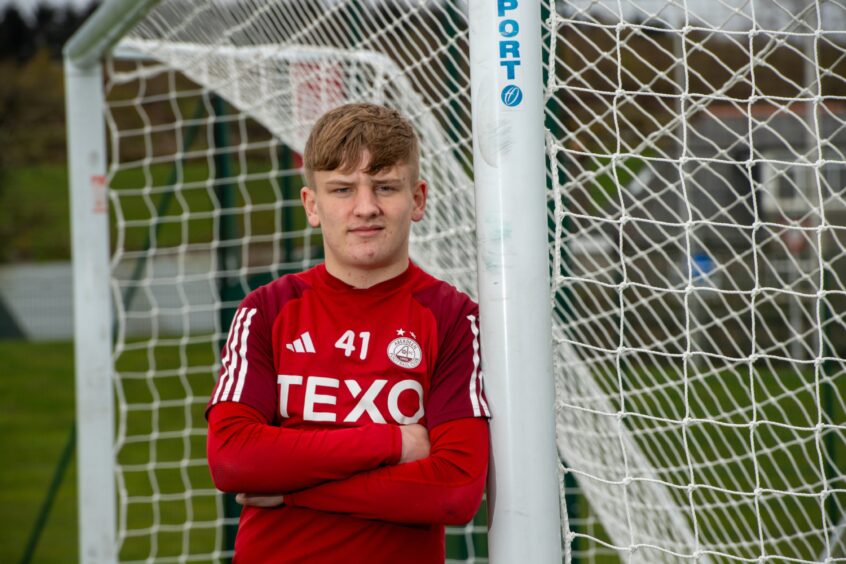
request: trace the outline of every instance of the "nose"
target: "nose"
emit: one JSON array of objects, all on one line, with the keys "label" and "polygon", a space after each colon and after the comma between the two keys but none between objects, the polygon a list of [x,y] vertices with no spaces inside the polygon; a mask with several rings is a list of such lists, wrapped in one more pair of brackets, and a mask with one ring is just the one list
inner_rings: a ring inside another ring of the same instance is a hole
[{"label": "nose", "polygon": [[378,215],[380,211],[376,197],[376,195],[372,187],[360,187],[355,194],[355,202],[354,212],[356,216],[363,217],[372,217]]}]

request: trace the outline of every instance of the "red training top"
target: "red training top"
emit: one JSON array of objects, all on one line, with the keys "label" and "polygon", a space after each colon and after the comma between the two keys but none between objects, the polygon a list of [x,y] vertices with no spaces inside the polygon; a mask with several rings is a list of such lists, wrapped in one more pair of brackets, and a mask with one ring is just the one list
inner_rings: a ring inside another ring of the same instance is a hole
[{"label": "red training top", "polygon": [[[271,509],[244,507],[235,544],[237,562],[444,562],[444,524],[462,524],[473,518],[483,491],[488,454],[487,409],[479,360],[477,307],[468,297],[411,264],[403,274],[365,290],[356,289],[331,276],[322,264],[301,274],[285,276],[248,294],[235,314],[223,354],[220,376],[209,404],[209,464],[216,486],[227,492],[284,494],[284,506]],[[398,424],[424,423],[430,431],[431,453],[427,459],[400,465],[401,439]]]}]

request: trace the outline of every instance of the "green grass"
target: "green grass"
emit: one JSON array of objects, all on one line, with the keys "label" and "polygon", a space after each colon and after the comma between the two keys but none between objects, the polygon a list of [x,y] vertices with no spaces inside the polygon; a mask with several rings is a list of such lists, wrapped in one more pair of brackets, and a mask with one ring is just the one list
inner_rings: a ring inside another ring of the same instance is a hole
[{"label": "green grass", "polygon": [[[119,452],[120,463],[141,465],[137,470],[124,473],[125,486],[133,497],[162,496],[155,516],[152,503],[142,499],[127,508],[128,530],[141,530],[159,524],[166,526],[154,534],[126,539],[120,552],[123,560],[145,559],[154,552],[158,557],[177,556],[187,545],[193,552],[209,554],[219,543],[213,525],[219,510],[204,461],[203,408],[213,382],[212,370],[217,344],[211,338],[189,342],[162,339],[150,346],[134,341],[116,360],[121,393],[131,398],[135,408],[126,415],[124,430],[129,441]],[[73,353],[71,343],[32,343],[0,341],[4,370],[0,385],[0,427],[4,430],[0,470],[0,506],[7,508],[0,518],[0,562],[18,562],[48,487],[73,420]],[[696,471],[696,483],[752,490],[754,471],[748,458],[730,462],[730,456],[748,452],[749,432],[701,423],[690,426],[687,437],[694,463],[706,465]],[[758,474],[764,487],[796,491],[820,479],[814,442],[804,433],[763,424],[755,431],[757,448],[774,448],[773,455],[758,457]],[[785,412],[772,405],[758,404],[757,419],[806,426],[816,418],[814,387],[808,388],[810,374],[786,368],[774,374],[762,368],[751,383],[759,399],[787,393],[790,398],[779,402]],[[669,418],[679,417],[678,368],[667,365],[626,369],[628,412],[645,412]],[[752,408],[749,379],[726,372],[709,375],[710,385],[692,381],[687,398],[693,417],[714,418],[720,407],[735,405],[738,413],[722,421],[742,424],[751,420]],[[76,561],[77,548],[75,479],[72,466],[66,476],[33,561],[62,563]],[[761,504],[762,525],[769,533],[820,526],[822,515],[816,498],[791,498]],[[723,517],[698,513],[700,531],[712,540],[715,532],[729,526],[725,535],[740,535],[757,520],[752,507],[739,505],[734,512]],[[662,431],[662,453],[684,452],[681,434],[676,428]],[[455,559],[466,556],[465,540],[460,535],[447,538],[448,554]],[[823,383],[823,393],[843,398],[843,372],[834,372],[832,384]],[[729,495],[701,490],[694,495],[696,503],[742,501],[729,499]],[[842,434],[835,436],[832,469],[842,468],[845,453]],[[639,395],[633,391],[660,380],[669,383],[664,394]],[[188,467],[148,469],[142,466],[154,460],[164,464],[190,458],[196,463]],[[578,551],[606,551],[589,539],[580,537],[573,548]],[[582,498],[570,517],[592,518],[587,504]],[[843,404],[837,400],[828,416],[834,421],[844,421]],[[486,555],[486,537],[482,534],[474,536],[475,554]],[[592,530],[576,529],[580,533],[608,539],[598,524]],[[801,557],[814,558],[820,547],[807,545]],[[197,431],[191,436],[168,436],[187,427]],[[782,543],[767,542],[770,554],[786,548]],[[599,556],[594,562],[618,562],[615,555]],[[648,429],[654,425],[632,420],[628,426]],[[708,470],[706,464],[716,458],[725,462]],[[153,409],[155,402],[173,402],[173,406]],[[671,474],[662,477],[677,483],[684,478]],[[485,522],[484,509],[475,520],[479,525]],[[187,483],[193,494],[180,497]],[[840,504],[846,496],[836,494]],[[843,487],[843,479],[832,485]]]},{"label": "green grass", "polygon": [[[8,510],[0,512],[0,562],[19,562],[74,420],[73,350],[72,343],[32,343],[0,340],[0,355],[5,367],[0,383],[0,428],[4,430],[0,470],[0,506]],[[186,344],[164,341],[151,348],[128,350],[115,359],[122,392],[136,404],[136,409],[127,414],[124,430],[130,442],[118,452],[121,464],[145,464],[154,460],[165,463],[190,458],[200,462],[187,468],[130,471],[124,474],[125,487],[132,496],[182,495],[188,482],[193,490],[213,489],[204,460],[205,447],[203,410],[213,382],[212,371],[217,343],[210,341]],[[154,516],[151,502],[131,503],[127,508],[128,530],[141,530],[157,523],[175,528],[150,535],[131,537],[124,542],[120,555],[122,561],[144,559],[154,552],[159,557],[178,556],[186,544],[192,552],[207,554],[216,548],[218,531],[211,526],[218,516],[217,496],[211,492],[158,503],[159,517]],[[73,459],[62,484],[32,562],[61,564],[77,561],[77,534],[75,463]],[[448,536],[447,543],[449,557],[464,558],[468,553],[462,536]],[[482,533],[473,537],[475,555],[486,555],[486,538]],[[198,434],[182,438],[168,438],[167,433],[187,428],[198,430]],[[180,406],[149,410],[155,400],[181,402]],[[130,443],[154,431],[162,434],[158,440]],[[479,525],[485,522],[484,506],[475,520]],[[185,360],[192,370],[179,370]],[[189,511],[194,513],[187,527]]]},{"label": "green grass", "polygon": [[0,255],[0,262],[7,260],[67,260],[70,256],[69,205],[67,175],[67,168],[62,164],[39,164],[38,166],[17,168],[4,171],[0,184],[0,237],[4,242]]},{"label": "green grass", "polygon": [[[823,540],[814,533],[839,521],[846,501],[844,493],[832,494],[822,508],[817,494],[825,475],[830,488],[843,489],[846,482],[840,469],[846,467],[846,437],[835,429],[829,429],[818,445],[828,461],[820,463],[813,428],[819,415],[814,370],[781,364],[756,364],[753,378],[746,364],[713,372],[693,362],[688,365],[689,384],[685,398],[683,361],[676,364],[623,365],[627,424],[642,452],[650,453],[650,463],[657,469],[654,477],[683,488],[690,481],[689,456],[696,488],[692,494],[699,533],[703,544],[725,543],[724,553],[754,559],[761,553],[757,542],[759,518],[767,554],[777,554],[813,561],[823,552]],[[841,367],[829,366],[820,372],[819,391],[823,422],[845,422],[846,375]],[[666,489],[679,508],[680,518],[692,522],[685,490]],[[761,488],[792,493],[775,498],[764,493],[757,508],[751,495],[758,482]],[[642,418],[637,413],[679,422],[685,415],[685,404],[694,420],[686,430],[678,423]],[[589,520],[593,514],[583,500],[573,500],[580,506],[571,516]],[[573,550],[588,551],[601,548],[589,539],[579,538]],[[596,372],[608,374],[606,389],[616,387],[616,372],[612,365]],[[610,485],[608,495],[624,496],[626,487]],[[807,541],[782,537],[790,534],[808,536]],[[620,479],[622,469],[613,469],[608,473]],[[634,513],[635,520],[647,518],[644,513]],[[727,558],[714,557],[713,562],[729,562]],[[611,410],[620,408],[611,396]],[[593,536],[605,540],[600,528]],[[754,541],[744,548],[739,544],[750,539]],[[753,420],[759,422],[751,432]],[[746,492],[740,495],[727,490]]]},{"label": "green grass", "polygon": [[[303,230],[306,220],[300,210],[299,195],[301,180],[298,174],[282,178],[273,176],[269,162],[251,161],[244,166],[244,178],[239,178],[241,170],[233,160],[229,177],[215,180],[214,169],[203,159],[194,159],[176,168],[169,164],[130,168],[120,171],[111,182],[115,197],[112,203],[112,226],[116,225],[117,218],[126,223],[124,247],[128,250],[145,249],[151,240],[155,246],[161,247],[210,242],[214,236],[215,225],[218,221],[230,223],[230,227],[238,234],[246,234],[255,239],[269,237],[278,232]],[[213,216],[215,209],[222,211],[220,220]],[[274,203],[283,200],[288,203],[279,208]],[[176,191],[172,187],[177,179],[179,183]],[[149,185],[150,191],[139,190]]]},{"label": "green grass", "polygon": [[[73,423],[74,415],[73,348],[71,343],[35,343],[0,341],[0,356],[4,363],[4,377],[0,379],[0,427],[4,432],[2,460],[0,467],[0,505],[7,510],[0,512],[0,562],[17,562],[21,557]],[[152,411],[138,410],[128,416],[127,435],[137,437],[154,429],[162,433],[179,430],[187,426],[204,429],[203,407],[213,382],[211,371],[182,377],[133,377],[148,369],[146,353],[131,352],[118,359],[118,368],[128,374],[123,389],[133,401],[144,402],[155,396],[160,400],[186,400],[190,394],[198,396],[185,402],[188,408],[163,408],[154,416]],[[156,550],[159,556],[179,555],[184,541],[193,549],[208,552],[216,549],[215,530],[202,527],[201,522],[212,522],[217,518],[216,495],[208,493],[183,500],[160,502],[159,524],[181,527],[188,521],[187,510],[193,511],[193,524],[178,532],[163,531],[151,537],[129,538],[121,551],[121,560],[145,559],[151,551],[151,538],[158,543]],[[75,459],[68,469],[34,556],[33,562],[64,563],[77,561],[77,533]],[[127,489],[133,495],[182,494],[186,476],[194,488],[213,488],[206,467],[204,463],[185,469],[130,472],[125,475]],[[205,442],[203,434],[184,439],[164,439],[122,448],[120,456],[121,463],[146,463],[154,456],[161,462],[176,461],[187,455],[204,461]],[[160,346],[151,354],[159,370],[180,366],[180,355],[185,354],[192,366],[211,365],[214,360],[211,344],[182,347]],[[129,530],[151,526],[155,520],[148,504],[130,504],[128,511]]]},{"label": "green grass", "polygon": [[[0,550],[0,562],[18,562],[23,553],[27,540],[69,434],[74,417],[73,368],[73,352],[71,343],[29,343],[0,341],[0,356],[3,360],[3,376],[0,380],[0,427],[3,431],[0,471]],[[72,464],[65,476],[54,507],[34,556],[33,562],[62,563],[76,561],[77,549],[76,488],[74,468]]]},{"label": "green grass", "polygon": [[[120,394],[131,399],[133,410],[126,413],[118,428],[125,440],[118,453],[118,463],[124,467],[123,477],[125,490],[137,500],[126,506],[127,530],[133,532],[157,526],[155,534],[128,536],[121,549],[121,560],[140,560],[152,555],[159,557],[177,557],[186,545],[193,554],[208,554],[216,549],[217,495],[214,490],[205,461],[205,429],[204,408],[213,386],[216,343],[210,338],[199,342],[160,341],[148,348],[137,342],[128,343],[129,349],[115,358]],[[180,461],[193,461],[187,467],[180,466]],[[151,501],[155,496],[162,496],[158,502]],[[158,466],[153,470],[148,468],[152,463]]]},{"label": "green grass", "polygon": [[[248,236],[257,244],[267,243],[275,233],[300,231],[306,227],[305,217],[300,208],[299,193],[302,181],[298,173],[282,177],[272,174],[270,161],[252,160],[243,165],[244,177],[239,178],[241,168],[233,156],[228,178],[215,180],[213,167],[204,158],[188,161],[177,167],[169,163],[127,168],[117,173],[111,181],[114,196],[109,206],[112,245],[116,243],[118,219],[125,224],[122,243],[123,250],[144,250],[151,244],[158,248],[210,242],[214,236],[216,224],[228,224],[231,233]],[[67,168],[62,164],[42,164],[32,167],[21,167],[5,171],[0,192],[0,237],[5,243],[0,255],[0,262],[12,260],[67,260],[70,256],[70,209]],[[219,219],[212,216],[215,209],[221,210]],[[282,206],[273,204],[282,198],[287,202]]]},{"label": "green grass", "polygon": [[[646,165],[646,159],[639,157],[630,157],[620,160],[616,166],[611,167],[612,161],[609,157],[594,157],[590,159],[588,167],[594,174],[586,181],[587,191],[590,195],[591,203],[598,208],[604,208],[609,201],[616,202],[618,198],[618,188],[627,186],[640,172]],[[642,156],[647,158],[652,156],[651,151],[645,151]],[[601,174],[597,171],[607,169],[608,171]]]}]

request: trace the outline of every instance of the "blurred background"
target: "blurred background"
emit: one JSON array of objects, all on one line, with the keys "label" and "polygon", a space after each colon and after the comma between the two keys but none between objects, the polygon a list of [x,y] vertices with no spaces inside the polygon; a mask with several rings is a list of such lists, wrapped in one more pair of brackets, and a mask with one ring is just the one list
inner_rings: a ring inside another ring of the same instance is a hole
[{"label": "blurred background", "polygon": [[[574,558],[590,562],[619,562],[610,541],[626,550],[659,542],[621,520],[650,522],[655,502],[669,515],[688,515],[686,459],[703,491],[695,516],[703,542],[726,558],[754,558],[762,522],[772,527],[766,550],[817,562],[824,531],[846,531],[843,473],[846,354],[846,39],[846,7],[838,0],[564,0],[546,3],[545,51],[555,62],[546,87],[550,159],[550,226],[561,404],[558,420]],[[220,545],[197,536],[219,530],[218,494],[206,485],[202,410],[226,321],[245,290],[317,257],[318,242],[293,215],[299,179],[293,116],[306,99],[337,96],[341,65],[310,80],[315,65],[291,63],[284,82],[240,89],[275,64],[271,57],[198,65],[175,46],[166,64],[125,56],[107,62],[108,114],[120,151],[110,178],[112,223],[123,229],[112,283],[121,289],[121,331],[114,358],[126,425],[117,452],[136,513],[125,519],[123,555],[150,562],[157,555],[185,561],[187,544]],[[0,319],[0,457],[0,562],[67,562],[76,560],[72,314],[62,46],[96,6],[83,0],[0,0]],[[422,116],[431,108],[447,134],[427,139],[438,151],[423,163],[440,171],[450,156],[456,180],[471,178],[465,6],[460,0],[415,1],[417,12],[398,2],[279,0],[296,18],[278,22],[269,41],[261,24],[235,35],[245,49],[267,42],[284,45],[302,29],[340,27],[357,33],[305,34],[305,46],[389,55],[430,105],[413,103]],[[169,0],[153,20],[178,26],[171,41],[204,39],[215,56],[237,14],[234,1]],[[444,223],[428,222],[433,231],[468,235],[449,265],[475,274],[473,229],[452,229],[452,219],[473,222],[450,197],[442,198]],[[636,477],[659,477],[663,490],[638,489],[646,501],[632,514],[619,508]],[[620,413],[627,413],[628,451],[641,458],[620,460]],[[161,460],[197,471],[191,478],[162,476]],[[761,508],[749,509],[760,479],[775,495]],[[237,69],[237,80],[211,74],[217,90],[200,80],[207,68]],[[250,97],[269,87],[260,119],[233,106],[256,107]],[[141,25],[128,37],[137,49],[161,26]],[[379,34],[360,33],[359,20],[381,22]],[[380,82],[362,70],[361,87]],[[197,277],[215,259],[222,267]],[[331,3],[328,15],[309,11]],[[237,237],[218,235],[227,224]],[[192,521],[171,506],[194,512]],[[176,378],[197,378],[193,388]],[[662,562],[654,551],[643,562]]]},{"label": "blurred background", "polygon": [[3,432],[0,441],[0,505],[6,509],[0,513],[0,562],[75,562],[77,547],[75,480],[72,457],[73,389],[73,366],[68,183],[66,165],[64,88],[61,53],[63,44],[97,6],[90,0],[0,0],[0,243],[0,428]]}]

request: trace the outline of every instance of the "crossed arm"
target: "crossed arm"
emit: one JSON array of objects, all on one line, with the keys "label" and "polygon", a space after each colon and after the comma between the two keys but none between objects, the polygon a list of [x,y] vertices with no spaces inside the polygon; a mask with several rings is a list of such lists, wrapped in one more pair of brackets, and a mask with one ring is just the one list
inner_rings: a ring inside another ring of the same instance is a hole
[{"label": "crossed arm", "polygon": [[373,424],[347,429],[304,431],[269,426],[256,411],[244,405],[231,403],[216,405],[209,414],[208,458],[213,479],[220,490],[241,493],[240,501],[255,505],[270,505],[282,502],[288,505],[401,523],[463,524],[471,519],[478,507],[484,488],[488,457],[488,427],[484,419],[461,419],[441,424],[430,431],[429,444],[421,436],[422,427]]}]

